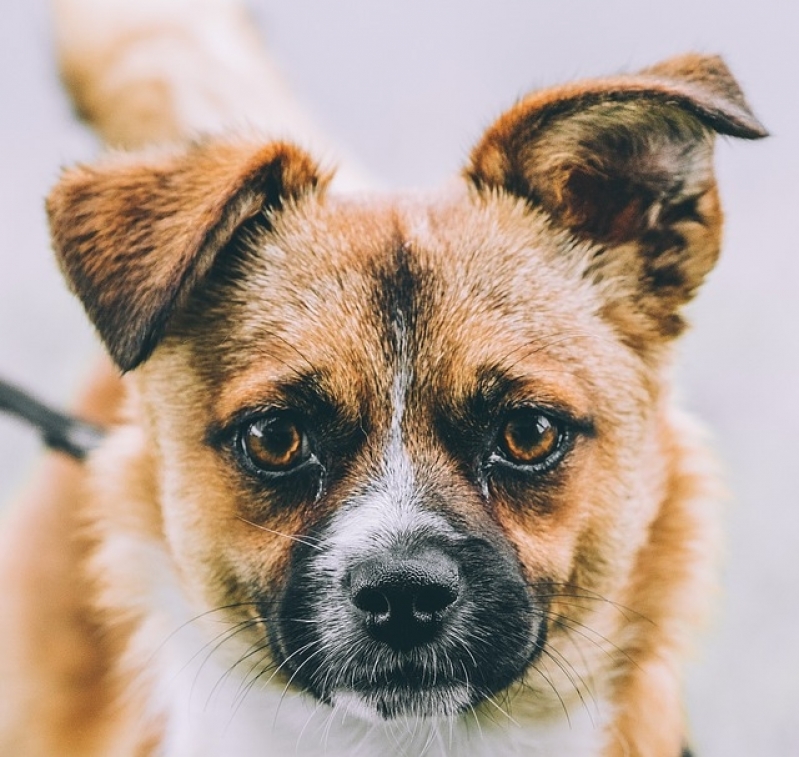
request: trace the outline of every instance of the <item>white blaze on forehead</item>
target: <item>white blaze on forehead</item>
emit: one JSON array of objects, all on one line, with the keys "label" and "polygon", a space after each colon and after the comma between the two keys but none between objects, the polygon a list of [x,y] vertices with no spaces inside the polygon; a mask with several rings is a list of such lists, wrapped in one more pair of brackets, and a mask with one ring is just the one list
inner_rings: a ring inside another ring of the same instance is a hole
[{"label": "white blaze on forehead", "polygon": [[395,406],[395,414],[386,439],[383,456],[378,474],[368,484],[363,491],[346,503],[333,518],[324,546],[324,553],[332,558],[380,552],[390,548],[406,537],[430,531],[456,535],[444,518],[424,507],[424,491],[417,481],[412,461],[402,438],[401,425],[402,402]]},{"label": "white blaze on forehead", "polygon": [[391,391],[391,417],[383,459],[383,476],[391,489],[403,495],[403,499],[414,497],[415,477],[412,462],[404,443],[402,425],[404,418],[407,397],[413,376],[413,372],[409,357],[407,328],[403,316],[399,313],[393,324],[397,349],[398,364]]},{"label": "white blaze on forehead", "polygon": [[410,354],[408,329],[404,314],[400,311],[395,314],[392,324],[397,355],[397,365],[392,388],[392,411],[391,432],[397,432],[401,434],[401,424],[403,419],[407,394],[413,377],[413,371]]},{"label": "white blaze on forehead", "polygon": [[375,553],[391,548],[405,537],[430,531],[456,536],[455,532],[443,517],[424,508],[424,490],[418,483],[413,463],[404,441],[402,425],[405,413],[407,396],[413,377],[404,318],[399,314],[394,323],[398,361],[391,391],[391,418],[384,440],[383,454],[377,474],[366,486],[363,491],[346,503],[333,518],[324,546],[326,556],[319,558],[324,563],[347,556]]}]

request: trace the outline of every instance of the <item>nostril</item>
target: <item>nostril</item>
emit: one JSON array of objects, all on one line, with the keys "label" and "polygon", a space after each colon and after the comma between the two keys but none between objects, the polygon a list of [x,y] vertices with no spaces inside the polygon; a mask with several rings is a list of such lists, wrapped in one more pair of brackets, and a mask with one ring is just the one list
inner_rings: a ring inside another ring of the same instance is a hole
[{"label": "nostril", "polygon": [[456,601],[458,594],[455,586],[442,584],[432,584],[430,585],[417,587],[413,601],[413,608],[414,616],[423,620],[433,617],[436,613],[440,613]]},{"label": "nostril", "polygon": [[380,615],[389,614],[391,607],[387,596],[379,589],[367,586],[355,591],[352,597],[353,604],[359,609],[365,612],[376,616]]}]

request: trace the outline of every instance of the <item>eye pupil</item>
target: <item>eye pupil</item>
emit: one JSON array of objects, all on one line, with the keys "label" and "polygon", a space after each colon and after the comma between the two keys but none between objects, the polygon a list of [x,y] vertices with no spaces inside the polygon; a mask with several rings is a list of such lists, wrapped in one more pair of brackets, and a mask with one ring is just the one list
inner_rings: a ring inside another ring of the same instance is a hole
[{"label": "eye pupil", "polygon": [[528,410],[515,413],[505,424],[500,435],[499,443],[500,449],[506,458],[512,462],[522,465],[531,465],[545,460],[557,450],[561,440],[561,431],[553,420],[543,413]]},{"label": "eye pupil", "polygon": [[296,423],[290,417],[276,416],[256,420],[247,426],[242,436],[242,442],[245,452],[253,464],[260,468],[270,471],[279,471],[286,470],[301,462],[306,456],[305,437]]}]

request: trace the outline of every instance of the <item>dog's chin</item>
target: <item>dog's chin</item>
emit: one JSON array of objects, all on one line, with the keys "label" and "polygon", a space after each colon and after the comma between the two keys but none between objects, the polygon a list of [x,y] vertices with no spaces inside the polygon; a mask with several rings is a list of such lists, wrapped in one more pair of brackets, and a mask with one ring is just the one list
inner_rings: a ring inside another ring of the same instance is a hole
[{"label": "dog's chin", "polygon": [[391,721],[450,718],[471,710],[524,677],[526,671],[539,655],[546,636],[541,623],[537,639],[531,638],[512,660],[503,660],[499,650],[492,659],[493,664],[479,665],[467,651],[465,658],[459,658],[457,651],[440,646],[431,656],[424,665],[412,664],[408,659],[395,661],[395,666],[377,665],[372,658],[361,659],[360,664],[350,655],[350,668],[341,668],[337,662],[330,668],[324,662],[319,665],[318,675],[304,681],[305,690],[343,714],[371,723]]},{"label": "dog's chin", "polygon": [[339,690],[332,693],[329,698],[330,704],[336,709],[370,723],[425,718],[444,718],[454,716],[473,706],[472,697],[468,687],[461,684],[443,684],[421,690],[403,689],[374,689],[368,692],[359,692],[351,690]]}]

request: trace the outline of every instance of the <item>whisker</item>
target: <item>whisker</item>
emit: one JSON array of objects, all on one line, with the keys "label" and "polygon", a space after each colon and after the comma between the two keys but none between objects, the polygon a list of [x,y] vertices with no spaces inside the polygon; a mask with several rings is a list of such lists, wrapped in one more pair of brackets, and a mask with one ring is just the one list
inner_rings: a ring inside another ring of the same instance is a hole
[{"label": "whisker", "polygon": [[574,330],[558,333],[554,333],[544,336],[537,337],[533,342],[521,345],[508,353],[503,359],[503,363],[511,357],[522,350],[527,350],[511,365],[511,369],[515,368],[518,364],[531,355],[535,354],[563,342],[574,339],[584,338],[592,340],[598,340],[607,343],[612,343],[612,340],[604,337],[600,334],[584,331]]},{"label": "whisker", "polygon": [[[569,662],[556,650],[552,646],[542,649],[542,653],[547,655],[560,669],[566,677],[578,696],[582,705],[593,725],[594,721],[593,715],[583,695],[581,688],[577,683],[574,676],[585,686],[584,680]],[[590,697],[595,708],[597,707],[597,703],[593,693],[586,688],[586,692]],[[556,652],[561,658],[560,660],[552,653]]]},{"label": "whisker", "polygon": [[454,629],[450,629],[450,634],[461,646],[469,656],[476,670],[479,667],[476,659],[469,646],[467,639]]},{"label": "whisker", "polygon": [[[192,687],[192,691],[196,686],[203,669],[215,652],[231,639],[248,628],[261,622],[260,618],[256,619],[249,619],[235,624],[232,628],[227,630],[216,636],[195,653],[184,666],[184,669],[200,654],[207,649],[209,650],[195,672]],[[205,706],[207,707],[215,690],[224,676],[214,684]],[[228,672],[233,669],[229,667]]]},{"label": "whisker", "polygon": [[[624,650],[609,639],[587,625],[562,614],[549,612],[547,617],[555,624],[567,631],[575,633],[583,637],[587,641],[592,643],[612,661],[617,662],[611,653],[604,647],[600,641],[605,643],[612,647],[614,651],[621,655],[634,665],[638,666],[637,662]],[[592,638],[589,633],[598,638]]]},{"label": "whisker", "polygon": [[438,726],[437,721],[433,720],[427,723],[428,733],[420,753],[420,757],[424,757],[432,746],[433,743],[438,735]]},{"label": "whisker", "polygon": [[298,734],[295,749],[295,753],[299,753],[300,745],[305,732],[312,721],[316,716],[320,709],[323,703],[318,699],[313,710],[306,720]]},{"label": "whisker", "polygon": [[[150,659],[156,655],[173,637],[192,624],[206,617],[215,613],[222,612],[226,610],[249,606],[256,606],[255,602],[250,601],[246,602],[238,602],[220,606],[214,608],[201,613],[182,623],[169,634],[158,646],[152,654]],[[226,622],[223,618],[223,622]]]},{"label": "whisker", "polygon": [[[224,685],[236,669],[252,656],[266,650],[266,653],[253,663],[241,680],[246,681],[256,668],[260,667],[265,659],[269,658],[269,643],[264,639],[259,639],[248,647],[247,651],[242,655],[231,665],[227,669],[219,678],[212,688],[208,698],[212,697],[218,687]],[[242,683],[240,683],[239,688],[234,696],[234,701],[240,692]]]},{"label": "whisker", "polygon": [[[593,672],[594,672],[593,666],[589,665],[585,652],[582,646],[578,644],[571,632],[569,628],[564,638],[569,642],[574,651],[579,655],[582,666],[582,670],[587,671],[588,679],[586,686],[587,691],[593,692],[595,684]],[[558,653],[562,659],[566,659],[564,654],[558,650],[550,639],[549,648]],[[581,676],[581,681],[585,683],[584,679]],[[592,695],[592,698],[596,704],[596,700]]]},{"label": "whisker", "polygon": [[490,695],[486,695],[485,701],[490,704],[494,707],[506,718],[512,723],[517,726],[520,725],[517,720],[496,701],[494,697]]},{"label": "whisker", "polygon": [[320,541],[311,536],[298,536],[275,530],[248,520],[242,516],[236,514],[236,518],[246,524],[265,532],[285,538],[286,538],[309,547],[317,551],[321,551]]},{"label": "whisker", "polygon": [[[303,653],[314,646],[316,641],[312,640],[301,646],[288,656],[276,666],[267,680],[260,685],[265,689],[280,672],[294,657]],[[263,675],[271,671],[267,669],[258,672],[248,685],[247,690],[244,695],[249,692],[256,683],[258,683]],[[302,664],[304,664],[311,658],[307,658]]]},{"label": "whisker", "polygon": [[[318,655],[323,653],[324,649],[320,647],[309,655],[294,671],[288,680],[281,694],[273,721],[273,728],[275,727],[281,707],[293,681],[302,669],[307,664]],[[311,645],[310,644],[305,646],[306,648]],[[268,680],[272,680],[273,676]]]},{"label": "whisker", "polygon": [[[631,607],[612,600],[590,589],[576,584],[568,583],[559,583],[555,585],[562,588],[566,591],[554,591],[548,594],[537,595],[543,598],[571,598],[602,602],[612,606],[618,610],[627,621],[631,622],[636,619],[655,625],[654,621],[645,615]],[[625,613],[629,613],[633,618],[628,617]],[[534,587],[541,584],[533,584]]]},{"label": "whisker", "polygon": [[469,704],[469,708],[470,712],[471,712],[479,733],[481,741],[485,742],[485,735],[483,731],[482,726],[480,722],[479,717],[474,705]]},{"label": "whisker", "polygon": [[531,669],[540,675],[549,686],[559,701],[563,710],[569,728],[571,728],[571,720],[568,709],[562,696],[553,682],[541,669],[537,664],[532,664]]},{"label": "whisker", "polygon": [[256,680],[258,675],[262,675],[275,669],[276,665],[274,662],[262,668],[264,661],[269,659],[271,653],[269,644],[266,640],[257,644],[252,645],[245,655],[241,657],[233,668],[235,668],[246,660],[255,655],[261,654],[250,666],[242,678],[233,699],[234,704],[244,699],[254,683],[253,674],[257,669]]},{"label": "whisker", "polygon": [[332,730],[333,724],[337,713],[336,710],[331,708],[330,713],[325,723],[323,733],[323,752],[326,756],[328,753],[329,738]]},{"label": "whisker", "polygon": [[[292,657],[303,652],[312,646],[314,642],[309,643],[299,648],[277,666],[271,665],[259,671],[252,679],[241,686],[234,699],[234,704],[229,723],[233,720],[243,704],[248,694],[264,674],[270,672],[272,673],[268,680],[263,684],[265,688],[289,661]],[[252,672],[268,654],[268,653],[250,669]],[[268,649],[268,644],[264,644],[260,649]],[[277,712],[273,724],[273,729],[277,721]]]},{"label": "whisker", "polygon": [[[293,351],[308,367],[311,372],[315,374],[316,369],[312,362],[297,348],[297,346],[287,339],[278,334],[270,330],[269,334],[283,343],[287,347]],[[288,365],[285,362],[284,365]],[[297,372],[298,376],[299,372]]]}]

